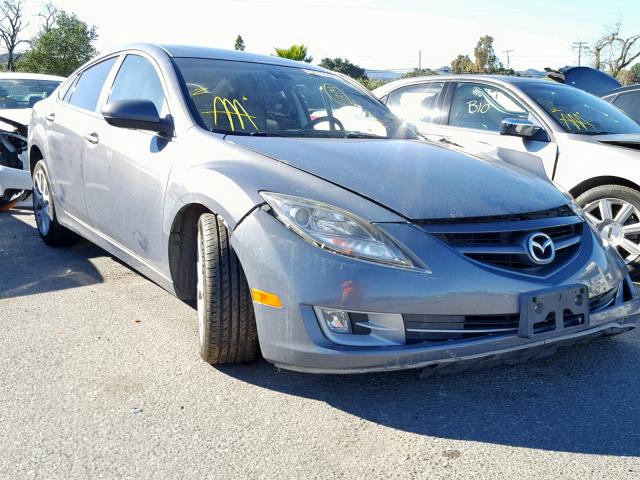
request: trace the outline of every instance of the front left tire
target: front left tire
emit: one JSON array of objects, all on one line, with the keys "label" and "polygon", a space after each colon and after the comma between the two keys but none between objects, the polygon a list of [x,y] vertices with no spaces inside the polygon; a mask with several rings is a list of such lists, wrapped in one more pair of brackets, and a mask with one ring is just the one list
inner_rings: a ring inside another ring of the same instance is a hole
[{"label": "front left tire", "polygon": [[46,166],[43,160],[39,160],[33,170],[33,183],[34,185],[32,193],[33,203],[33,208],[38,231],[43,241],[50,246],[68,246],[76,242],[78,238],[76,234],[69,230],[58,222],[55,210],[53,196],[51,195],[50,182]]},{"label": "front left tire", "polygon": [[197,308],[199,324],[199,349],[201,357],[210,364],[224,364],[254,361],[258,354],[258,338],[252,300],[248,284],[239,260],[229,243],[229,233],[222,221],[214,214],[206,213],[200,216],[198,223],[197,248]]}]

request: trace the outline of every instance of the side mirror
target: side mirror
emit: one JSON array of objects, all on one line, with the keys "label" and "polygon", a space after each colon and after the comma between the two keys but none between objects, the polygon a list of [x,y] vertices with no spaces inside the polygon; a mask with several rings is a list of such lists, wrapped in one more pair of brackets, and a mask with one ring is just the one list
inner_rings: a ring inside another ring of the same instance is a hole
[{"label": "side mirror", "polygon": [[532,138],[543,129],[539,126],[535,125],[530,121],[526,119],[512,118],[502,120],[501,124],[500,135],[514,136],[526,138]]},{"label": "side mirror", "polygon": [[119,100],[106,104],[102,111],[102,114],[106,122],[113,126],[123,128],[146,130],[161,133],[170,133],[172,130],[172,125],[170,120],[160,118],[159,114],[153,102],[149,100]]}]

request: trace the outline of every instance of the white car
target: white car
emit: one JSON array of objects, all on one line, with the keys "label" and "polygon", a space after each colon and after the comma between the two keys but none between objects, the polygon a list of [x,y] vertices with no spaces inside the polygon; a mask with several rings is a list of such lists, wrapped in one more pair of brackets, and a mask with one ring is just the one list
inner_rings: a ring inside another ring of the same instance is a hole
[{"label": "white car", "polygon": [[64,81],[63,77],[49,75],[11,72],[0,73],[0,210],[8,209],[27,194],[31,189],[32,185],[26,153],[26,146],[27,126],[30,120],[33,105],[39,101],[50,96],[55,89]]},{"label": "white car", "polygon": [[387,84],[372,92],[397,115],[414,124],[422,135],[428,139],[485,159],[507,162],[548,177],[575,197],[604,239],[616,248],[628,264],[638,262],[640,254],[640,125],[607,102],[579,89],[550,81],[519,77],[477,76],[442,76],[405,79]]}]

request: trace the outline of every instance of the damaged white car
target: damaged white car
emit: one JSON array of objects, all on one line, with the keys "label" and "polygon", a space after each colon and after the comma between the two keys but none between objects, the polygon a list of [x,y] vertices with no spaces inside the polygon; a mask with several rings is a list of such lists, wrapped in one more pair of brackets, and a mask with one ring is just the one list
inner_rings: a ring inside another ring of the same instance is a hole
[{"label": "damaged white car", "polygon": [[50,96],[55,89],[64,81],[63,77],[39,74],[7,72],[0,74],[0,211],[8,209],[27,196],[31,189],[32,185],[26,151],[27,141],[27,131],[33,105],[39,101]]}]

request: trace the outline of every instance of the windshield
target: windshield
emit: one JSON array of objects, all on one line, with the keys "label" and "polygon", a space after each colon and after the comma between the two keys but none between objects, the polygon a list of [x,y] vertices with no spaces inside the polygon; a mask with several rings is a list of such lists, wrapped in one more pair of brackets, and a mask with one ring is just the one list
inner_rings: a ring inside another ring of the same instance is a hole
[{"label": "windshield", "polygon": [[539,83],[521,84],[521,89],[548,113],[553,117],[565,132],[584,135],[609,134],[640,133],[640,126],[615,107],[605,101],[586,92],[573,87],[551,83],[547,84]]},{"label": "windshield", "polygon": [[247,135],[313,137],[372,138],[415,138],[414,130],[396,117],[382,104],[369,94],[335,75],[302,68],[235,61],[189,58],[176,58],[175,62],[183,78],[192,110],[197,112],[201,124],[212,131],[230,134]]},{"label": "windshield", "polygon": [[5,79],[0,81],[0,108],[5,109],[21,109],[32,108],[34,104],[43,99],[48,97],[59,85],[61,81],[22,79]]}]

